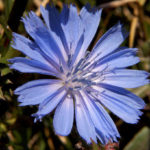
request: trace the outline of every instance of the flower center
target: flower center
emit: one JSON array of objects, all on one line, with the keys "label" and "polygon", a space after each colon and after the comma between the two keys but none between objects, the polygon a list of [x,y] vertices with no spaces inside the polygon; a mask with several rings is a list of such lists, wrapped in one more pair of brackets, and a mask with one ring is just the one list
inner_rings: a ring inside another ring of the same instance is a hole
[{"label": "flower center", "polygon": [[76,65],[69,67],[71,68],[69,72],[65,75],[64,79],[64,83],[65,87],[71,91],[73,91],[80,90],[92,85],[95,85],[100,82],[103,78],[103,73],[105,70],[105,69],[103,70],[103,69],[99,72],[94,72],[94,70],[93,70],[96,64],[95,62],[93,63],[94,62],[89,62],[88,63],[87,58],[83,59],[81,59]]}]

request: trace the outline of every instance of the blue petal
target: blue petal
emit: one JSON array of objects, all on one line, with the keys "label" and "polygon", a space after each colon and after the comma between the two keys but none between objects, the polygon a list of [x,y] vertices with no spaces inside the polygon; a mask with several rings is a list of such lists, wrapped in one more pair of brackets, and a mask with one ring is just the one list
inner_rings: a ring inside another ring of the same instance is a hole
[{"label": "blue petal", "polygon": [[81,59],[80,54],[80,53],[82,50],[81,49],[84,39],[84,34],[82,34],[77,44],[77,46],[75,50],[73,57],[72,55],[71,65],[69,66],[73,66],[74,65],[75,66],[79,59],[80,60]]},{"label": "blue petal", "polygon": [[59,31],[61,27],[60,24],[60,20],[59,13],[55,7],[51,6],[50,7],[48,3],[46,6],[46,8],[45,8],[42,6],[40,6],[40,10],[43,18],[46,24],[50,31],[51,33],[51,31],[55,32]]},{"label": "blue petal", "polygon": [[100,20],[102,11],[102,9],[98,10],[94,8],[91,8],[90,5],[87,4],[86,6],[81,9],[79,16],[80,16],[84,26],[84,37],[85,37],[80,51],[78,55],[77,62],[78,62],[83,56],[84,58],[85,52],[89,46],[91,42],[94,37],[96,32],[99,25]]},{"label": "blue petal", "polygon": [[107,31],[100,39],[96,44],[91,53],[89,61],[95,58],[95,61],[98,60],[103,57],[111,53],[118,48],[123,41],[124,41],[128,34],[126,32],[123,28],[121,24],[119,23],[117,24]]},{"label": "blue petal", "polygon": [[55,39],[54,35],[49,32],[49,31],[43,23],[41,19],[40,18],[36,16],[34,12],[30,12],[28,17],[22,19],[24,23],[26,31],[27,31],[29,35],[33,38],[35,42],[39,47],[42,52],[48,57],[53,60],[53,63],[59,64],[60,60],[63,61],[64,61],[64,57],[62,56],[66,53],[61,51],[65,49],[60,48],[58,42],[57,44],[57,39]]},{"label": "blue petal", "polygon": [[67,8],[67,6],[64,6],[63,10],[60,17],[61,21],[61,25],[68,45],[69,50],[70,50],[69,54],[72,55],[73,55],[81,36],[83,33],[84,27],[83,29],[83,24],[80,17],[79,16],[77,12],[77,8],[73,5],[70,5],[70,8]]},{"label": "blue petal", "polygon": [[39,105],[39,108],[37,113],[33,114],[34,117],[36,117],[35,120],[36,121],[42,117],[48,114],[55,109],[55,108],[60,102],[64,100],[67,94],[66,90],[65,90],[62,88],[58,90],[52,95],[46,99]]},{"label": "blue petal", "polygon": [[[62,85],[60,82],[51,82],[51,81],[47,79],[43,80],[45,79],[41,80],[37,80],[29,82],[23,85],[15,90],[15,94],[21,95],[18,97],[18,101],[21,102],[20,106],[31,105],[35,105],[39,104],[44,101],[44,100],[52,95],[59,89],[63,86]],[[37,91],[39,91],[38,95],[37,92]],[[47,80],[47,84],[46,82]]]},{"label": "blue petal", "polygon": [[53,67],[55,67],[53,60],[47,57],[48,56],[41,52],[41,51],[38,46],[37,44],[32,41],[28,39],[23,36],[20,35],[16,33],[13,33],[13,41],[12,46],[13,48],[18,50],[24,54],[32,59],[36,60],[48,65],[52,68],[54,68],[54,70],[57,70]]},{"label": "blue petal", "polygon": [[46,24],[49,30],[53,35],[59,43],[58,45],[60,46],[61,45],[63,44],[64,48],[62,46],[60,47],[67,51],[68,53],[68,47],[66,39],[60,23],[60,15],[56,8],[52,6],[51,8],[48,4],[46,7],[46,10],[45,8],[41,6],[40,8],[42,16],[43,17]]},{"label": "blue petal", "polygon": [[135,88],[141,86],[142,86],[149,83],[149,79],[146,78],[149,76],[149,75],[150,74],[145,71],[132,70],[126,69],[115,69],[117,70],[113,70],[112,74],[111,72],[103,76],[106,76],[103,78],[105,78],[102,82],[104,83],[113,85],[125,88]]},{"label": "blue petal", "polygon": [[74,113],[74,106],[72,97],[69,94],[57,107],[55,113],[53,123],[56,134],[58,134],[63,136],[67,136],[71,131],[73,125]]},{"label": "blue petal", "polygon": [[57,72],[54,72],[54,69],[49,66],[47,66],[47,65],[35,60],[32,60],[21,57],[16,57],[12,59],[9,59],[9,62],[14,63],[9,67],[12,69],[18,70],[18,71],[26,73],[37,73],[47,75],[51,75],[59,77],[61,75]]},{"label": "blue petal", "polygon": [[133,124],[137,122],[139,118],[142,114],[142,112],[138,109],[143,109],[145,105],[144,101],[140,98],[132,93],[126,90],[125,89],[110,85],[105,84],[101,84],[98,86],[104,89],[104,92],[101,93],[98,99],[99,99],[100,102],[109,109],[115,114],[125,121],[125,122]]},{"label": "blue petal", "polygon": [[88,142],[86,143],[91,143],[91,139],[96,143],[97,143],[96,136],[96,134],[93,122],[92,121],[88,111],[81,97],[77,94],[73,95],[75,96],[75,112],[76,124],[79,135],[85,140]]},{"label": "blue petal", "polygon": [[102,9],[98,10],[94,8],[90,8],[90,7],[91,6],[87,5],[81,9],[80,14],[79,14],[82,20],[84,27],[85,31],[84,34],[85,38],[84,43],[82,48],[84,52],[85,49],[86,51],[87,49],[95,35],[96,32],[99,25],[100,20],[102,11]]},{"label": "blue petal", "polygon": [[92,99],[89,97],[87,92],[85,91],[80,91],[81,94],[83,98],[85,105],[86,105],[92,120],[94,124],[96,129],[101,132],[101,135],[98,136],[102,138],[100,139],[104,139],[100,142],[104,141],[103,145],[104,144],[106,144],[110,141],[116,141],[118,136],[119,138],[120,136],[116,127],[114,123],[108,114],[103,108],[101,105],[97,106],[93,99]]},{"label": "blue petal", "polygon": [[40,79],[38,80],[34,80],[26,83],[19,87],[14,91],[16,93],[14,94],[19,94],[20,92],[29,88],[35,87],[41,85],[39,86],[53,84],[57,84],[61,83],[61,80],[47,79]]},{"label": "blue petal", "polygon": [[137,49],[135,48],[126,48],[128,49],[121,50],[117,52],[107,56],[99,60],[97,64],[94,69],[94,71],[98,71],[104,64],[104,66],[107,65],[109,69],[119,68],[123,68],[134,65],[135,64],[139,62],[140,61],[138,57],[136,57],[136,55]]},{"label": "blue petal", "polygon": [[13,33],[13,41],[12,46],[13,48],[18,50],[24,54],[32,59],[39,61],[45,64],[50,65],[50,63],[38,52],[40,51],[36,44],[32,42],[32,41],[28,39],[23,36],[20,35],[16,33]]}]

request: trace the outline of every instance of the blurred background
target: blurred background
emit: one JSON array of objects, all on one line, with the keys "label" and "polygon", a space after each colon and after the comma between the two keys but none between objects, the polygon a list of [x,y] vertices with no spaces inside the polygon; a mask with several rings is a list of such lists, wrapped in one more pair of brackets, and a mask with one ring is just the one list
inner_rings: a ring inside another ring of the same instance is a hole
[{"label": "blurred background", "polygon": [[135,47],[139,48],[138,54],[141,60],[140,63],[132,67],[134,69],[150,71],[150,0],[118,0],[116,1],[104,0],[52,0],[0,0],[0,150],[74,150],[113,150],[117,149],[122,150],[150,150],[150,85],[148,85],[135,89],[130,90],[142,98],[143,98],[147,105],[143,111],[143,115],[137,125],[133,125],[127,124],[112,114],[110,114],[116,124],[121,136],[119,143],[111,143],[103,147],[100,143],[97,146],[95,143],[88,145],[81,139],[76,130],[75,123],[70,135],[67,137],[63,137],[55,135],[52,124],[53,113],[49,116],[44,117],[43,122],[34,123],[31,114],[35,113],[38,107],[18,107],[17,97],[13,94],[13,90],[24,83],[33,79],[44,78],[44,76],[33,74],[22,74],[16,71],[10,70],[8,66],[8,59],[17,56],[23,56],[21,53],[11,48],[12,32],[16,32],[21,34],[27,36],[22,22],[20,22],[21,16],[23,16],[32,10],[40,17],[40,5],[44,6],[48,3],[52,3],[61,11],[64,2],[68,4],[74,3],[79,11],[87,2],[98,8],[104,8],[100,25],[97,33],[91,45],[91,48],[104,32],[120,20],[124,25],[126,29],[130,32],[129,36],[123,45],[131,47]]}]

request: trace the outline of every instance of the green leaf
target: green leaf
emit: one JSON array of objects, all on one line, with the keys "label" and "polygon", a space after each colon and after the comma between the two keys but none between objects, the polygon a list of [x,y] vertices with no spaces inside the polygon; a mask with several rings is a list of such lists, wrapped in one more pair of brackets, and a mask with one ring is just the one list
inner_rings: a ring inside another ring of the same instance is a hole
[{"label": "green leaf", "polygon": [[8,18],[13,5],[14,0],[5,0],[4,3],[6,7],[7,5],[7,9],[5,9],[5,17],[6,21]]},{"label": "green leaf", "polygon": [[16,122],[16,118],[13,118],[9,119],[5,122],[7,122],[7,124],[12,125]]},{"label": "green leaf", "polygon": [[150,148],[149,142],[150,140],[150,129],[147,127],[143,127],[135,136],[126,146],[124,149],[125,150],[149,150]]},{"label": "green leaf", "polygon": [[8,59],[19,56],[21,53],[19,51],[15,50],[11,47],[10,46],[6,54],[4,55],[6,56],[1,57],[0,62],[0,63],[7,64],[8,64]]},{"label": "green leaf", "polygon": [[1,76],[4,76],[11,72],[12,71],[8,68],[5,68],[1,70]]},{"label": "green leaf", "polygon": [[[12,34],[10,29],[9,29],[7,25],[7,21],[4,15],[2,16],[0,16],[0,23],[2,27],[3,28],[6,35],[10,40],[12,38]],[[4,36],[1,35],[0,39],[3,40],[4,41]],[[0,42],[0,44],[1,44],[1,43]],[[3,38],[3,39],[2,39],[2,38]]]},{"label": "green leaf", "polygon": [[28,141],[30,140],[32,135],[32,131],[31,128],[27,128],[26,134],[27,138],[27,142]]},{"label": "green leaf", "polygon": [[41,140],[39,144],[39,150],[45,150],[46,149],[46,145],[44,140]]},{"label": "green leaf", "polygon": [[7,130],[6,125],[2,123],[0,123],[0,132],[6,132]]},{"label": "green leaf", "polygon": [[18,132],[20,131],[14,130],[13,133],[16,143],[21,143],[22,141],[22,137],[20,133]]}]

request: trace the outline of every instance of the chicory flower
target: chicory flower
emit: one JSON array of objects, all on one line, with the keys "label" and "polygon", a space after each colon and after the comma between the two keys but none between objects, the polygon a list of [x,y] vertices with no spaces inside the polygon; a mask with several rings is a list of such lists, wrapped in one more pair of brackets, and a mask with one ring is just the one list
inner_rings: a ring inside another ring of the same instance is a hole
[{"label": "chicory flower", "polygon": [[[13,64],[9,67],[24,73],[37,73],[50,76],[49,79],[42,79],[31,81],[19,87],[15,90],[15,94],[19,95],[17,100],[21,103],[20,106],[33,105],[38,105],[38,111],[33,115],[35,118],[35,122],[42,119],[46,115],[50,114],[56,108],[53,123],[56,134],[67,136],[71,131],[73,125],[74,117],[75,119],[78,132],[83,139],[90,144],[92,139],[96,144],[98,138],[102,144],[106,144],[110,141],[116,141],[120,136],[114,123],[109,115],[103,106],[109,109],[113,113],[126,122],[132,124],[137,123],[142,113],[140,110],[144,108],[145,104],[141,98],[126,90],[123,88],[134,88],[145,85],[150,81],[146,78],[150,75],[147,72],[143,71],[127,69],[127,67],[131,66],[139,62],[139,58],[136,56],[137,48],[119,47],[122,43],[128,35],[128,34],[120,23],[116,24],[105,33],[98,41],[91,51],[88,51],[89,46],[96,32],[99,25],[102,9],[98,10],[87,5],[81,9],[80,13],[77,12],[77,8],[73,5],[68,6],[64,5],[62,12],[60,13],[53,7],[48,6],[45,8],[41,7],[41,12],[44,23],[34,12],[30,12],[29,15],[22,19],[26,30],[32,40],[16,33],[13,34],[14,37],[12,47],[18,50],[28,57],[15,57],[9,61]],[[56,79],[50,79],[53,75]]]}]

